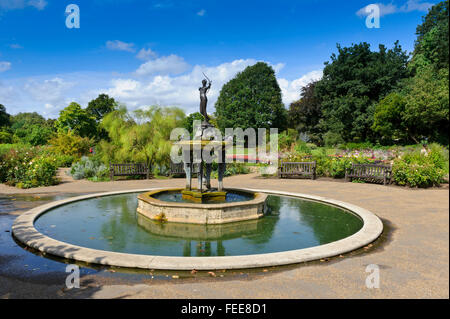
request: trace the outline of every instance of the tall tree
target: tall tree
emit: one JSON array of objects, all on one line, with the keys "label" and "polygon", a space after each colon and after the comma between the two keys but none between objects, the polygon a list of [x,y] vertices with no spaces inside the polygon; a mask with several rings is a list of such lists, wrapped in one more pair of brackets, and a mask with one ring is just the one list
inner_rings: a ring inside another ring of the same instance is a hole
[{"label": "tall tree", "polygon": [[[415,47],[413,61],[420,61],[423,63],[431,63],[436,69],[447,68],[449,67],[449,31],[448,27],[449,19],[449,13],[448,9],[449,1],[447,0],[432,6],[427,14],[422,20],[422,24],[418,25],[416,31],[417,38],[415,43]],[[421,61],[423,59],[426,61]]]},{"label": "tall tree", "polygon": [[74,133],[83,137],[95,137],[97,134],[97,124],[94,117],[89,114],[85,109],[82,109],[80,105],[74,102],[73,102],[60,112],[60,116],[55,123],[56,130],[66,132],[70,130]]},{"label": "tall tree", "polygon": [[264,62],[259,62],[254,65],[247,67],[244,71],[240,72],[232,79],[222,87],[221,91],[215,106],[216,110],[215,114],[219,128],[223,130],[226,128],[235,128],[239,127],[245,130],[247,128],[265,128],[276,127],[282,130],[286,127],[286,110],[282,102],[281,90],[276,79],[274,70]]},{"label": "tall tree", "polygon": [[322,116],[320,101],[315,94],[314,91],[317,81],[308,84],[301,88],[300,99],[291,103],[288,111],[289,123],[289,127],[293,127],[300,133],[306,134],[310,141],[316,143],[320,143],[321,140],[320,135],[321,131],[320,130],[319,122]]},{"label": "tall tree", "polygon": [[408,54],[403,51],[397,41],[392,49],[387,50],[383,45],[379,45],[379,52],[371,51],[368,43],[355,44],[350,47],[337,46],[338,54],[332,54],[330,63],[326,61],[322,79],[316,85],[315,90],[320,102],[323,115],[320,125],[324,131],[335,140],[352,141],[364,141],[372,138],[372,132],[370,128],[373,122],[373,114],[376,103],[399,85],[399,81],[409,75],[407,68]]},{"label": "tall tree", "polygon": [[96,121],[100,122],[103,117],[107,114],[113,111],[117,106],[117,104],[114,98],[110,98],[107,94],[100,94],[97,98],[90,101],[86,109],[87,113],[95,117]]}]

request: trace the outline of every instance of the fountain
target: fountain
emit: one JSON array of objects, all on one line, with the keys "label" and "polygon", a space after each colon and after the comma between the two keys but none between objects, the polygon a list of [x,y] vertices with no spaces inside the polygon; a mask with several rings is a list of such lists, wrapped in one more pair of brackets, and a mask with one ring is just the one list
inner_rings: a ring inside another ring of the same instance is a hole
[{"label": "fountain", "polygon": [[[199,224],[218,224],[257,219],[264,215],[266,195],[242,190],[228,190],[223,188],[223,178],[226,167],[225,158],[225,149],[232,146],[232,142],[227,140],[212,140],[210,136],[214,134],[214,126],[209,123],[209,118],[206,112],[206,105],[207,101],[206,94],[211,86],[211,81],[202,80],[203,86],[199,88],[200,94],[200,111],[205,119],[195,131],[193,140],[182,140],[176,143],[182,148],[183,167],[186,174],[186,185],[184,189],[165,189],[148,192],[138,196],[138,213],[150,219],[168,222],[175,222]],[[213,163],[204,159],[205,150],[215,150],[220,153],[215,155],[218,160],[217,168],[218,182],[217,190],[211,187],[211,175]],[[197,188],[192,187],[192,177],[195,165],[197,169]]]},{"label": "fountain", "polygon": [[[257,190],[224,188],[223,179],[225,168],[224,153],[226,148],[233,145],[227,140],[209,140],[207,131],[212,129],[206,110],[206,94],[212,83],[204,80],[200,92],[200,110],[205,120],[195,132],[194,139],[177,141],[179,145],[184,146],[182,154],[186,176],[185,188],[143,189],[91,194],[56,201],[33,209],[17,217],[12,228],[13,235],[20,242],[46,254],[83,262],[130,268],[183,270],[238,269],[293,264],[339,255],[366,245],[374,240],[382,233],[383,225],[373,213],[354,205],[318,196],[270,190]],[[210,146],[220,146],[221,161],[217,160],[218,188],[212,188],[210,176],[214,165],[202,155]],[[196,172],[198,181],[195,188],[192,184],[192,177]]]}]

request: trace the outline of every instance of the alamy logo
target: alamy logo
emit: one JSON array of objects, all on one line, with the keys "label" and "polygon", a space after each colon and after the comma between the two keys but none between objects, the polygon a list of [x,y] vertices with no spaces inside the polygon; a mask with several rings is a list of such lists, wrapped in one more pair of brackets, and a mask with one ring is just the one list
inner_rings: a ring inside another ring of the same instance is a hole
[{"label": "alamy logo", "polygon": [[380,273],[379,266],[375,264],[369,264],[364,271],[370,273],[366,278],[365,284],[368,289],[379,288],[380,286]]},{"label": "alamy logo", "polygon": [[65,11],[67,15],[65,23],[67,28],[71,29],[74,28],[80,28],[80,9],[78,5],[74,4],[70,4],[66,7]]},{"label": "alamy logo", "polygon": [[365,7],[365,12],[368,14],[365,21],[367,28],[380,28],[380,7],[376,4],[370,4]]},{"label": "alamy logo", "polygon": [[66,278],[66,287],[69,289],[76,288],[80,288],[80,273],[79,266],[77,265],[71,264],[66,267],[66,273],[70,273],[69,274]]}]

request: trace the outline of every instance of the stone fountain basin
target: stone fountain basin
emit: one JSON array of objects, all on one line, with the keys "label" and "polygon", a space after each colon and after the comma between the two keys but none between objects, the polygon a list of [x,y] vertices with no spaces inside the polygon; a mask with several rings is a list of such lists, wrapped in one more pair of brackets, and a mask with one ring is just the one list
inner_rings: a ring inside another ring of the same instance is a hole
[{"label": "stone fountain basin", "polygon": [[224,203],[205,204],[199,203],[183,203],[162,201],[153,197],[158,193],[170,191],[177,191],[181,192],[183,188],[176,188],[174,189],[163,189],[147,192],[139,195],[137,212],[142,215],[153,220],[161,220],[169,222],[200,224],[220,224],[257,219],[263,216],[265,211],[265,202],[268,194],[266,194],[235,189],[227,189],[227,190],[250,194],[253,195],[253,199],[247,201]]}]

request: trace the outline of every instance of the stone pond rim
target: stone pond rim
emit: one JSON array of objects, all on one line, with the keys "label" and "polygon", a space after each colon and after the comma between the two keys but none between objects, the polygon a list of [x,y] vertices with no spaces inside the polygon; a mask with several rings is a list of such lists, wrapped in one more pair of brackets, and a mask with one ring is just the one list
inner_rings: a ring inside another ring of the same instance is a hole
[{"label": "stone pond rim", "polygon": [[151,191],[157,188],[140,189],[92,194],[57,201],[34,208],[17,217],[12,227],[12,232],[16,239],[28,246],[43,252],[56,256],[88,263],[129,268],[172,270],[193,270],[242,269],[286,265],[310,261],[328,257],[332,257],[352,251],[367,245],[377,239],[383,231],[383,224],[377,216],[365,209],[352,204],[318,196],[298,193],[278,191],[263,189],[245,189],[243,190],[286,196],[290,196],[320,202],[348,210],[363,220],[363,227],[353,235],[327,244],[301,249],[272,253],[248,255],[213,257],[178,257],[132,254],[107,251],[88,248],[74,245],[53,239],[37,231],[34,225],[35,220],[41,215],[52,209],[69,203],[97,197]]}]

